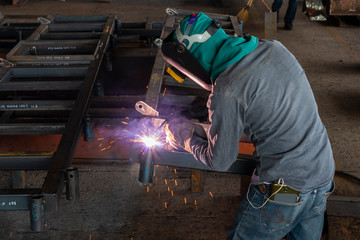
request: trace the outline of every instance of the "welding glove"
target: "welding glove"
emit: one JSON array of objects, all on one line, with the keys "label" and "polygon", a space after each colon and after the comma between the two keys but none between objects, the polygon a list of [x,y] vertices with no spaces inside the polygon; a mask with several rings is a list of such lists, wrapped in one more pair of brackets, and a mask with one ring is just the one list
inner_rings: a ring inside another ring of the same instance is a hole
[{"label": "welding glove", "polygon": [[169,121],[166,125],[165,127],[165,131],[167,136],[166,139],[169,144],[176,149],[181,150],[183,149],[189,152],[191,152],[190,143],[191,137],[192,139],[195,124],[191,121],[183,117],[177,117],[179,118],[174,118]]}]

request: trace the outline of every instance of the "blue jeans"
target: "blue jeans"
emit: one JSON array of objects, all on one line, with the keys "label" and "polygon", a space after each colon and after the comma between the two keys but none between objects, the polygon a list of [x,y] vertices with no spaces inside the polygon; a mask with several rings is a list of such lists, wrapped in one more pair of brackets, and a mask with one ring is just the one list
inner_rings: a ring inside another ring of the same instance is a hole
[{"label": "blue jeans", "polygon": [[[298,0],[289,0],[288,6],[285,17],[284,18],[284,22],[287,23],[292,23],[295,18],[297,7]],[[272,11],[280,12],[279,11],[282,5],[283,1],[284,0],[274,0],[272,7]]]},{"label": "blue jeans", "polygon": [[[334,189],[332,180],[324,184],[313,189],[301,192],[298,203],[287,203],[277,202],[270,200],[261,209],[254,209],[249,203],[245,196],[236,215],[234,226],[228,236],[227,240],[238,240],[245,239],[264,240],[281,239],[287,235],[287,239],[291,240],[295,239],[300,240],[310,240],[315,239],[319,240],[321,238],[324,220],[324,213],[326,209],[326,205],[327,199]],[[266,193],[262,194],[259,190],[257,185],[250,185],[248,198],[254,206],[261,206],[270,194],[270,185],[267,185]]]}]

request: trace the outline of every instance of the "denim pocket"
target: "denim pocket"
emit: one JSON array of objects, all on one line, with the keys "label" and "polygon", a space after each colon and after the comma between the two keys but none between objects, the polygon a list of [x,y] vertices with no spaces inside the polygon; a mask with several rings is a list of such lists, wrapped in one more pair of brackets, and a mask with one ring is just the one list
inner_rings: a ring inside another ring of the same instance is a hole
[{"label": "denim pocket", "polygon": [[318,189],[318,194],[315,199],[312,210],[316,213],[320,215],[321,215],[325,212],[326,208],[327,198],[331,195],[335,188],[332,180],[331,183],[326,185],[325,187]]},{"label": "denim pocket", "polygon": [[302,202],[294,203],[286,203],[269,200],[265,206],[261,209],[261,213],[260,220],[263,227],[265,229],[269,232],[272,232],[283,229],[290,226],[295,220],[299,213],[301,208]]}]

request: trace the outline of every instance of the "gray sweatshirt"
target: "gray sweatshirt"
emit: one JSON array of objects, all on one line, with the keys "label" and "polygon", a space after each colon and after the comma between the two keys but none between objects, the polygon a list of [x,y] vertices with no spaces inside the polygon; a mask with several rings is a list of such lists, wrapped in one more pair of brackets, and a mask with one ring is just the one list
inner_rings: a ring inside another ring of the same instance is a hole
[{"label": "gray sweatshirt", "polygon": [[317,106],[310,86],[303,69],[292,54],[278,41],[261,40],[255,50],[236,63],[232,65],[219,75],[208,100],[210,128],[205,137],[204,131],[200,126],[196,126],[190,142],[192,152],[197,159],[214,170],[227,170],[237,158],[239,148],[238,141],[244,132],[254,144],[260,161],[258,172],[260,182],[273,182],[283,177],[286,184],[298,190],[305,190],[315,187],[332,179],[335,167],[331,147],[326,130],[319,116]]}]

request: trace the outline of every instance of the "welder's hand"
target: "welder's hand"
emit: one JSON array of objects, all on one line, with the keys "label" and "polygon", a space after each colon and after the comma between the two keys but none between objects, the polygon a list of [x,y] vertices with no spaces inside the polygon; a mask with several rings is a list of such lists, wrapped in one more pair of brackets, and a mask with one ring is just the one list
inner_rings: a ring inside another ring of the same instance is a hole
[{"label": "welder's hand", "polygon": [[174,118],[167,123],[165,127],[165,131],[167,136],[167,142],[173,147],[179,150],[182,149],[187,150],[185,151],[191,152],[190,145],[190,140],[193,135],[194,128],[195,124],[191,121],[183,117],[178,117],[180,118]]}]

